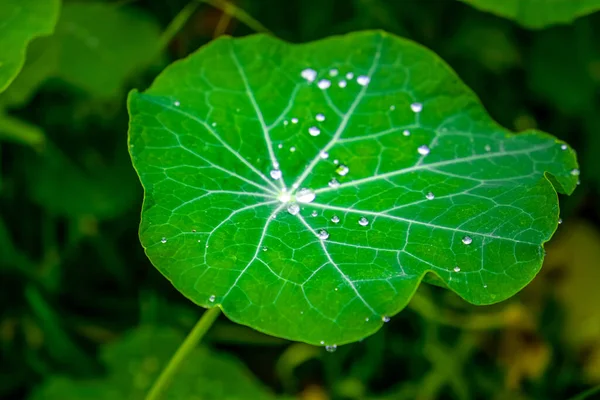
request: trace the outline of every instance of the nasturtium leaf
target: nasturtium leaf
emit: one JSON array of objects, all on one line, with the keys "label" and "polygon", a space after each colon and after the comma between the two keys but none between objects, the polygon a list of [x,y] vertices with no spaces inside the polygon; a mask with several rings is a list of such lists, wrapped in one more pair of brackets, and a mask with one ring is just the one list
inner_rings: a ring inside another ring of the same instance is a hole
[{"label": "nasturtium leaf", "polygon": [[60,4],[60,0],[1,0],[0,5],[0,92],[4,91],[21,70],[25,60],[26,49],[30,41],[37,37],[51,34],[57,21]]},{"label": "nasturtium leaf", "polygon": [[[47,380],[30,396],[30,400],[38,399],[42,400],[114,400],[119,399],[142,400],[159,374],[183,340],[183,336],[178,332],[163,328],[142,327],[126,335],[118,341],[107,345],[102,349],[101,356],[108,370],[107,376],[101,379],[76,380],[61,376],[54,376]],[[241,362],[225,354],[215,353],[205,348],[197,348],[183,361],[176,375],[164,395],[164,399],[221,399],[240,400],[251,399],[266,400],[275,398],[248,370]]]},{"label": "nasturtium leaf", "polygon": [[492,121],[477,99],[448,66],[432,52],[412,42],[378,31],[365,31],[295,46],[261,34],[240,39],[221,38],[167,68],[145,93],[130,93],[129,151],[146,193],[139,236],[150,260],[184,295],[203,307],[220,306],[232,320],[281,337],[317,344],[333,345],[354,341],[372,333],[406,305],[426,273],[436,274],[445,285],[473,304],[488,304],[507,299],[531,281],[541,266],[545,243],[557,227],[559,210],[556,192],[572,193],[579,175],[574,151],[548,134],[530,131],[516,136]]},{"label": "nasturtium leaf", "polygon": [[540,29],[550,25],[563,24],[569,23],[579,17],[587,15],[600,10],[600,0],[459,0],[480,10],[492,13],[496,15],[510,19],[527,28],[534,29]]}]

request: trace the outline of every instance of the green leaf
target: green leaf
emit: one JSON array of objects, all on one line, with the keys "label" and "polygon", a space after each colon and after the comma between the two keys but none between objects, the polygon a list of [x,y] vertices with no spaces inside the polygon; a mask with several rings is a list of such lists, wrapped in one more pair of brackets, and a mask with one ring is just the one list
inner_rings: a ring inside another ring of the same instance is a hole
[{"label": "green leaf", "polygon": [[150,64],[157,55],[160,33],[160,28],[157,22],[148,14],[124,7],[118,7],[105,3],[67,3],[63,8],[54,39],[60,42],[61,52],[57,74],[61,79],[90,93],[99,97],[117,96],[122,89],[124,80],[139,69]]},{"label": "green leaf", "polygon": [[[65,400],[113,400],[117,399],[140,400],[144,398],[151,385],[184,338],[177,332],[167,329],[144,327],[130,333],[117,342],[105,346],[102,352],[102,358],[108,369],[107,378],[92,380],[75,380],[65,377],[56,376],[51,378],[35,391],[29,399],[50,400],[56,399]],[[167,390],[166,399],[275,399],[273,395],[257,381],[241,362],[224,354],[214,353],[205,348],[196,348],[181,365],[176,377]]]},{"label": "green leaf", "polygon": [[1,0],[0,5],[0,92],[4,91],[20,71],[24,63],[26,48],[30,41],[36,37],[48,35],[52,33],[57,20],[60,4],[59,0]]},{"label": "green leaf", "polygon": [[295,46],[261,34],[241,39],[221,38],[167,68],[146,93],[130,93],[130,155],[146,191],[139,237],[151,261],[184,295],[203,307],[220,306],[230,319],[276,336],[318,344],[340,344],[360,339],[378,330],[384,321],[404,308],[426,273],[436,274],[448,287],[473,304],[489,304],[509,298],[528,283],[542,266],[543,245],[556,230],[559,210],[556,192],[571,193],[576,185],[578,172],[574,151],[547,134],[532,131],[515,136],[492,121],[475,96],[435,54],[410,41],[380,32],[362,32]]},{"label": "green leaf", "polygon": [[496,15],[510,19],[527,28],[534,29],[540,29],[550,25],[563,24],[571,23],[576,18],[590,14],[596,11],[600,10],[600,0],[459,0],[483,11],[489,12]]}]

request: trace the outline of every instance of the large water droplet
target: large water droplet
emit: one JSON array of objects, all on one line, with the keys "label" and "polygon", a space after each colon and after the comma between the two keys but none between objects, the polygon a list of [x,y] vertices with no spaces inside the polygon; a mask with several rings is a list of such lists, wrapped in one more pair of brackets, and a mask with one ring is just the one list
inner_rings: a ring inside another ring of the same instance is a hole
[{"label": "large water droplet", "polygon": [[319,81],[317,85],[318,85],[319,88],[323,90],[328,89],[331,85],[331,81],[330,81],[326,79],[323,79]]},{"label": "large water droplet", "polygon": [[344,176],[348,174],[349,170],[349,168],[345,165],[341,164],[341,166],[340,164],[336,170],[336,173],[340,175],[340,176]]},{"label": "large water droplet", "polygon": [[472,243],[473,239],[469,236],[465,236],[464,238],[463,236],[462,242],[467,245],[470,245]]},{"label": "large water droplet", "polygon": [[308,129],[310,135],[314,137],[318,136],[321,132],[319,128],[313,126]]},{"label": "large water droplet", "polygon": [[294,203],[288,206],[287,211],[292,215],[297,215],[300,210],[300,208],[298,204]]},{"label": "large water droplet", "polygon": [[357,83],[362,86],[365,86],[369,84],[370,80],[371,79],[367,76],[362,75],[357,77]]},{"label": "large water droplet", "polygon": [[315,198],[316,196],[313,190],[305,188],[303,188],[297,193],[296,197],[296,201],[300,202],[301,203],[308,203],[312,202]]},{"label": "large water droplet", "polygon": [[313,82],[316,78],[317,76],[317,72],[314,70],[310,68],[309,68],[302,70],[301,75],[302,77],[309,82]]},{"label": "large water droplet", "polygon": [[336,188],[340,186],[339,180],[338,182],[335,178],[332,178],[328,183],[329,187],[334,188]]},{"label": "large water droplet", "polygon": [[215,301],[216,300],[216,296],[215,295],[211,295],[209,298],[209,300],[211,303]]},{"label": "large water droplet", "polygon": [[340,222],[340,218],[336,215],[334,215],[333,217],[332,215],[331,221],[335,224],[339,223]]},{"label": "large water droplet", "polygon": [[324,231],[323,229],[319,231],[317,235],[321,240],[325,240],[329,238],[329,234],[325,229]]},{"label": "large water droplet", "polygon": [[455,266],[453,270],[455,271],[453,272],[460,272],[461,270],[462,269],[458,266]]},{"label": "large water droplet", "polygon": [[358,222],[359,224],[359,225],[363,226],[367,226],[369,223],[368,219],[365,217],[361,217]]},{"label": "large water droplet", "polygon": [[428,192],[425,197],[427,198],[425,199],[432,200],[436,197],[435,196],[432,192]]},{"label": "large water droplet", "polygon": [[282,177],[282,173],[281,170],[277,169],[275,169],[270,171],[270,175],[272,179],[277,180],[281,178]]},{"label": "large water droplet", "polygon": [[412,111],[416,113],[420,113],[422,111],[423,107],[422,103],[415,102],[410,105]]},{"label": "large water droplet", "polygon": [[336,351],[337,347],[337,345],[333,344],[334,345],[329,345],[325,346],[326,351],[331,353]]},{"label": "large water droplet", "polygon": [[325,121],[325,117],[324,114],[320,114],[322,113],[315,115],[315,119],[320,122],[321,122]]},{"label": "large water droplet", "polygon": [[418,153],[422,155],[428,155],[430,152],[430,150],[428,146],[426,145],[422,145],[418,147]]},{"label": "large water droplet", "polygon": [[167,240],[164,236],[163,238],[162,236],[161,243],[163,243],[163,244],[167,242]]}]

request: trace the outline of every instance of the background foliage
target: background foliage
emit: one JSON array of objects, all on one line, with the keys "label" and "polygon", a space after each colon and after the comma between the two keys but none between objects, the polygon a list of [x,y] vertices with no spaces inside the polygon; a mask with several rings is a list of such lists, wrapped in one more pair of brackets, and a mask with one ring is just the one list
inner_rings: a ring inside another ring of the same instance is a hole
[{"label": "background foliage", "polygon": [[[243,383],[260,398],[286,397],[308,399],[565,399],[600,383],[600,316],[597,283],[600,276],[600,211],[599,202],[600,102],[600,13],[581,17],[569,24],[531,30],[458,1],[326,0],[240,0],[234,4],[212,1],[212,5],[160,0],[88,2],[63,2],[54,35],[34,39],[28,48],[25,66],[0,99],[0,398],[137,398],[202,312],[186,300],[148,263],[137,237],[142,192],[127,154],[125,93],[132,88],[144,89],[169,62],[183,57],[222,33],[243,35],[267,28],[280,38],[298,43],[361,29],[383,29],[411,39],[431,48],[455,69],[464,82],[476,92],[493,118],[510,130],[543,129],[570,143],[579,153],[582,172],[580,186],[571,198],[561,198],[563,223],[549,246],[543,272],[517,297],[492,307],[471,307],[446,290],[422,286],[408,308],[373,336],[330,354],[319,348],[269,337],[220,319],[191,363],[215,365],[215,369],[187,366],[173,390],[187,390],[208,379],[216,392],[194,391],[197,399],[223,398],[219,391]],[[169,25],[184,8],[191,16],[181,30]],[[556,21],[571,21],[576,16],[564,15]]]}]

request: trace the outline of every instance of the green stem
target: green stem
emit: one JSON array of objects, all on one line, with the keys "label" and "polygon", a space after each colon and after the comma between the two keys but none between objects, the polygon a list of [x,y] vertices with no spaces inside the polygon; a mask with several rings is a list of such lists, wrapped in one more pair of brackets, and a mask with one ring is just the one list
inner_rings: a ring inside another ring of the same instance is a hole
[{"label": "green stem", "polygon": [[189,354],[197,345],[220,314],[221,311],[219,307],[213,307],[204,312],[199,320],[163,370],[146,396],[145,400],[158,400],[169,385],[173,377],[176,373],[182,363]]},{"label": "green stem", "polygon": [[589,389],[582,393],[571,398],[570,400],[584,400],[589,398],[593,395],[600,393],[600,385],[599,385]]},{"label": "green stem", "polygon": [[179,12],[169,24],[165,30],[162,34],[159,43],[159,49],[162,51],[171,41],[175,36],[185,25],[189,19],[194,13],[199,4],[195,1],[191,1]]}]

